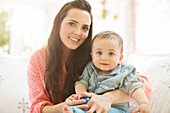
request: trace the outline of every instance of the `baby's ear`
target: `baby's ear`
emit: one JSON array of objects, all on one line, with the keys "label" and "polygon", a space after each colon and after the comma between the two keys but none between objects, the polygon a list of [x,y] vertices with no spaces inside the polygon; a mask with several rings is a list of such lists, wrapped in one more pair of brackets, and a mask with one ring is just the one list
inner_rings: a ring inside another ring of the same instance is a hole
[{"label": "baby's ear", "polygon": [[93,53],[92,52],[90,53],[92,60],[93,58]]},{"label": "baby's ear", "polygon": [[121,55],[119,59],[119,65],[121,63],[123,59],[123,55]]}]

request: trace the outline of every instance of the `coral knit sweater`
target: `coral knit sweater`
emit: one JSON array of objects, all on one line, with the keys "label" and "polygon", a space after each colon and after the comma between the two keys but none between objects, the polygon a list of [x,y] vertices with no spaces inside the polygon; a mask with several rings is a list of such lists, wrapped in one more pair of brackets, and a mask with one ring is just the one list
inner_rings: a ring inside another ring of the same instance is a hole
[{"label": "coral knit sweater", "polygon": [[[35,52],[34,52],[30,58],[27,73],[28,82],[29,92],[29,97],[31,102],[30,113],[41,113],[42,111],[43,106],[48,105],[52,105],[54,104],[50,102],[50,99],[46,90],[44,80],[44,76],[46,65],[46,60],[45,53],[44,49],[40,49]],[[144,76],[138,73],[141,80],[145,85],[145,92],[148,97],[151,93],[151,88],[148,81],[147,77]],[[66,71],[65,65],[64,64],[63,70],[64,71],[63,78],[61,81],[61,87],[63,87],[65,77],[67,72]],[[64,63],[64,61],[62,62]],[[61,89],[62,91],[62,88]]]},{"label": "coral knit sweater", "polygon": [[[46,90],[44,80],[44,76],[46,65],[46,58],[44,49],[39,49],[31,55],[29,62],[27,73],[28,84],[29,90],[29,98],[31,102],[30,113],[41,113],[42,111],[43,106],[48,105],[52,105],[54,104],[50,102],[50,99]],[[60,81],[63,87],[64,82],[65,74],[66,76],[66,71],[65,67],[63,67],[64,71],[63,78],[64,79]]]}]

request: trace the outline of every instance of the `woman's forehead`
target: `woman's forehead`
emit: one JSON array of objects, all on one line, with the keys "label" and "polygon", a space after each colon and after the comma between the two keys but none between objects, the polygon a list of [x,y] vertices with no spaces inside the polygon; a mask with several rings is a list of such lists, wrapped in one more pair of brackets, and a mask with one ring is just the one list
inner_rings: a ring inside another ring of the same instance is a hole
[{"label": "woman's forehead", "polygon": [[90,12],[88,12],[85,10],[80,9],[76,8],[73,8],[69,10],[66,17],[64,18],[68,21],[69,21],[73,20],[83,24],[85,24],[89,26],[90,26],[91,22],[91,17],[89,13]]}]

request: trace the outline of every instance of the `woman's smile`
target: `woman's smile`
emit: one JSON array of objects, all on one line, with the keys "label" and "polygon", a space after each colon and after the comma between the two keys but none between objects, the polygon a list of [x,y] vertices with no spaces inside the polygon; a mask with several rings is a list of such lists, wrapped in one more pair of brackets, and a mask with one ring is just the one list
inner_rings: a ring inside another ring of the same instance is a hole
[{"label": "woman's smile", "polygon": [[67,37],[74,43],[78,43],[80,40],[80,39],[73,37],[69,37],[71,36]]}]

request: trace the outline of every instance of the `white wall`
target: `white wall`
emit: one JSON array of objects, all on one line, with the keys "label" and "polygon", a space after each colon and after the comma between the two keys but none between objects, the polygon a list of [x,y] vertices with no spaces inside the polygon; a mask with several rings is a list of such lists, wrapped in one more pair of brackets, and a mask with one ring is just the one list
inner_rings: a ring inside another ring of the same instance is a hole
[{"label": "white wall", "polygon": [[[24,0],[1,0],[0,5],[2,5],[2,1],[7,6],[13,7],[12,29],[11,36],[11,54],[16,55],[22,55],[26,54],[27,55],[31,53],[24,51],[26,53],[21,53],[19,52],[24,49],[22,47],[24,43],[24,45],[31,46],[32,50],[33,51],[34,51],[42,46],[48,38],[49,35],[52,27],[53,21],[54,18],[58,11],[64,4],[65,3],[71,0],[43,0],[41,3],[40,1],[28,0],[22,1]],[[129,54],[130,47],[128,43],[131,41],[132,35],[132,17],[132,10],[131,1],[133,0],[107,0],[105,6],[107,12],[106,13],[106,17],[104,20],[102,17],[102,12],[103,8],[102,3],[103,0],[88,0],[92,7],[93,19],[94,27],[93,31],[93,36],[99,32],[105,30],[112,30],[120,34],[124,40],[124,46],[125,50],[124,53],[125,59],[128,54]],[[114,18],[115,15],[117,15],[117,19]]]},{"label": "white wall", "polygon": [[[98,0],[94,1],[88,0],[90,3],[92,7],[93,19],[94,26],[93,30],[94,32],[93,36],[94,35],[101,31],[106,30],[111,30],[116,32],[123,38],[124,42],[124,59],[126,60],[129,54],[131,54],[131,49],[132,49],[130,44],[129,44],[132,40],[132,4],[132,0],[106,0],[105,6],[106,12],[106,17],[104,20],[102,17],[102,12],[103,8],[102,4],[101,4],[103,0]],[[117,15],[117,19],[114,18],[115,15]]]},{"label": "white wall", "polygon": [[136,0],[136,30],[137,52],[139,52],[145,54],[166,54],[170,53],[170,21],[169,23],[170,17],[170,0]]}]

